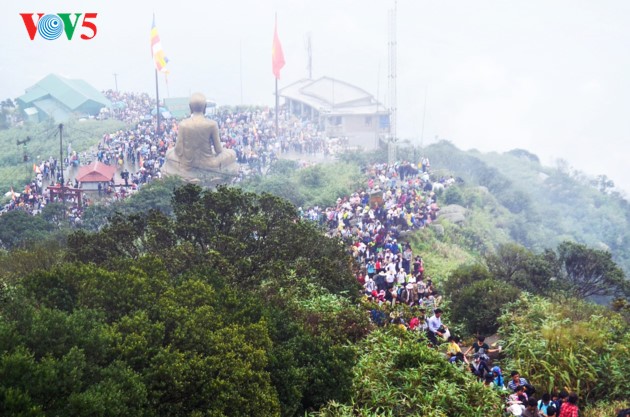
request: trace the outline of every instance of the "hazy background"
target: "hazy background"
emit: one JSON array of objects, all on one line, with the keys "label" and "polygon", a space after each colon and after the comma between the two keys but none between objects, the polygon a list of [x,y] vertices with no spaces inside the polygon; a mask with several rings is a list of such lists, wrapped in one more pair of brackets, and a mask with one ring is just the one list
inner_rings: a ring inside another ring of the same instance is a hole
[{"label": "hazy background", "polygon": [[[460,148],[502,151],[520,147],[535,153],[549,166],[557,158],[567,159],[572,166],[591,174],[605,173],[627,192],[630,188],[630,174],[625,159],[630,150],[630,27],[630,1],[490,1],[476,0],[438,1],[398,0],[398,136],[420,142],[425,93],[427,97],[424,144],[430,143],[436,137],[449,139]],[[149,40],[153,11],[169,64],[168,96],[174,97],[200,90],[220,104],[273,104],[274,79],[271,70],[271,48],[275,11],[278,15],[279,33],[287,63],[282,73],[280,87],[307,76],[305,34],[312,33],[314,78],[327,75],[361,86],[387,105],[387,10],[393,7],[393,0],[215,0],[211,2],[56,0],[4,1],[0,7],[0,98],[18,97],[24,89],[51,72],[72,78],[82,78],[100,89],[114,88],[114,73],[118,74],[118,90],[154,93],[154,77]],[[56,41],[29,40],[19,13],[97,12],[98,35],[91,41],[80,40],[80,28],[71,42],[63,35]],[[168,94],[162,76],[160,89],[162,97]]]}]

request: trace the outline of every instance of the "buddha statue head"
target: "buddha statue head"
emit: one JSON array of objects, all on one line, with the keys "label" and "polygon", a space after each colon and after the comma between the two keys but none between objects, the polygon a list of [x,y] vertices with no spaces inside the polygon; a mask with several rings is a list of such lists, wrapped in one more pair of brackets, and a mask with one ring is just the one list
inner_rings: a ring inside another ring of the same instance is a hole
[{"label": "buddha statue head", "polygon": [[207,103],[206,98],[202,93],[195,93],[191,95],[189,106],[192,114],[197,113],[205,114],[206,107]]}]

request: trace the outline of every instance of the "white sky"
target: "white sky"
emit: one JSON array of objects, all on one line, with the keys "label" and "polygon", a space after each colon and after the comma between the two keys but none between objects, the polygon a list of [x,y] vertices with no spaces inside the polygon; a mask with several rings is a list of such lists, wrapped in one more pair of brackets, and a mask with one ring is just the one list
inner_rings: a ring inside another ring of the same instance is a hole
[{"label": "white sky", "polygon": [[[398,0],[398,135],[420,143],[425,90],[427,94],[424,145],[437,136],[448,139],[461,148],[498,152],[520,147],[537,154],[549,166],[560,156],[577,168],[591,174],[605,173],[624,189],[630,192],[630,172],[624,159],[630,151],[630,2],[621,0],[527,0],[456,0],[450,1]],[[244,104],[273,104],[274,79],[271,72],[271,47],[275,11],[278,15],[279,33],[287,63],[282,72],[280,87],[306,76],[305,33],[312,33],[314,77],[326,75],[356,84],[387,102],[387,10],[393,7],[393,0],[225,0],[180,2],[160,0],[4,0],[0,6],[0,98],[18,97],[24,89],[51,72],[72,78],[84,79],[99,89],[114,88],[114,73],[118,74],[119,90],[154,92],[153,64],[150,55],[149,35],[153,11],[165,51],[170,60],[169,93],[173,97],[200,91],[221,104],[240,104],[242,95]],[[81,28],[71,42],[63,36],[57,40],[29,39],[19,13],[97,12],[98,35],[90,42],[79,39]],[[168,94],[161,78],[161,96]]]}]

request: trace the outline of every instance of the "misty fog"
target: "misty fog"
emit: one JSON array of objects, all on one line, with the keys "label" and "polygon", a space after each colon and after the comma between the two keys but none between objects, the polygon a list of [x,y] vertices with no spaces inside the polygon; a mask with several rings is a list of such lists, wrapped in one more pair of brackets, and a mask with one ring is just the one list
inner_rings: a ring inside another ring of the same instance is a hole
[{"label": "misty fog", "polygon": [[[422,146],[438,138],[450,140],[460,148],[501,151],[522,147],[538,155],[545,165],[553,165],[558,157],[565,159],[574,167],[593,175],[605,173],[623,190],[630,191],[630,171],[625,168],[624,155],[630,151],[630,124],[626,115],[630,109],[630,63],[626,53],[630,44],[630,4],[622,1],[578,2],[568,0],[552,2],[453,1],[441,2],[398,0],[397,5],[398,76],[398,135]],[[275,12],[286,61],[279,87],[307,77],[305,35],[310,32],[313,46],[313,77],[328,76],[359,85],[388,106],[388,9],[394,8],[394,1],[322,0],[290,0],[264,1],[245,0],[187,3],[168,1],[67,1],[33,0],[26,2],[3,2],[0,29],[0,98],[14,98],[49,73],[83,79],[100,89],[114,89],[114,73],[120,90],[154,93],[153,65],[148,41],[153,12],[169,62],[168,85],[160,78],[162,95],[176,97],[200,90],[220,104],[273,104],[274,81],[270,59]],[[97,12],[97,36],[91,40],[30,40],[18,13]]]}]

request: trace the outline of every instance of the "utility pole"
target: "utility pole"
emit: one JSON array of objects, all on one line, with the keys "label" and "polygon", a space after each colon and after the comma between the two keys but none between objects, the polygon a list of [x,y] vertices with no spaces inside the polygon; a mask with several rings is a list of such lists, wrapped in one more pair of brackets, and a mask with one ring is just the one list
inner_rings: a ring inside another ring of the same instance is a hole
[{"label": "utility pole", "polygon": [[428,87],[425,87],[424,107],[423,109],[422,124],[420,140],[420,146],[422,152],[423,146],[423,141],[424,133],[425,121],[426,111],[427,97]]},{"label": "utility pole", "polygon": [[307,54],[307,66],[308,78],[310,79],[314,78],[312,76],[312,37],[311,32],[306,33],[305,46]]},{"label": "utility pole", "polygon": [[61,187],[60,192],[61,190],[61,195],[64,213],[64,219],[65,217],[65,181],[64,177],[63,154],[63,124],[60,123],[58,127],[59,127],[60,149],[60,169]]},{"label": "utility pole", "polygon": [[116,73],[112,74],[114,75],[115,83],[115,90],[117,94],[118,92],[117,76],[118,74]]},{"label": "utility pole", "polygon": [[394,8],[389,10],[389,70],[390,120],[390,139],[388,145],[388,164],[392,165],[397,160],[396,149],[398,139],[397,136],[397,42],[396,38],[397,32],[397,0],[394,0]]},{"label": "utility pole", "polygon": [[242,39],[241,37],[239,44],[239,48],[240,74],[240,103],[242,107],[243,105],[243,69],[242,48]]},{"label": "utility pole", "polygon": [[155,76],[156,98],[156,108],[157,112],[156,115],[157,119],[156,126],[156,133],[159,138],[160,136],[160,101],[159,97],[158,76],[158,71],[156,67],[155,72]]}]

